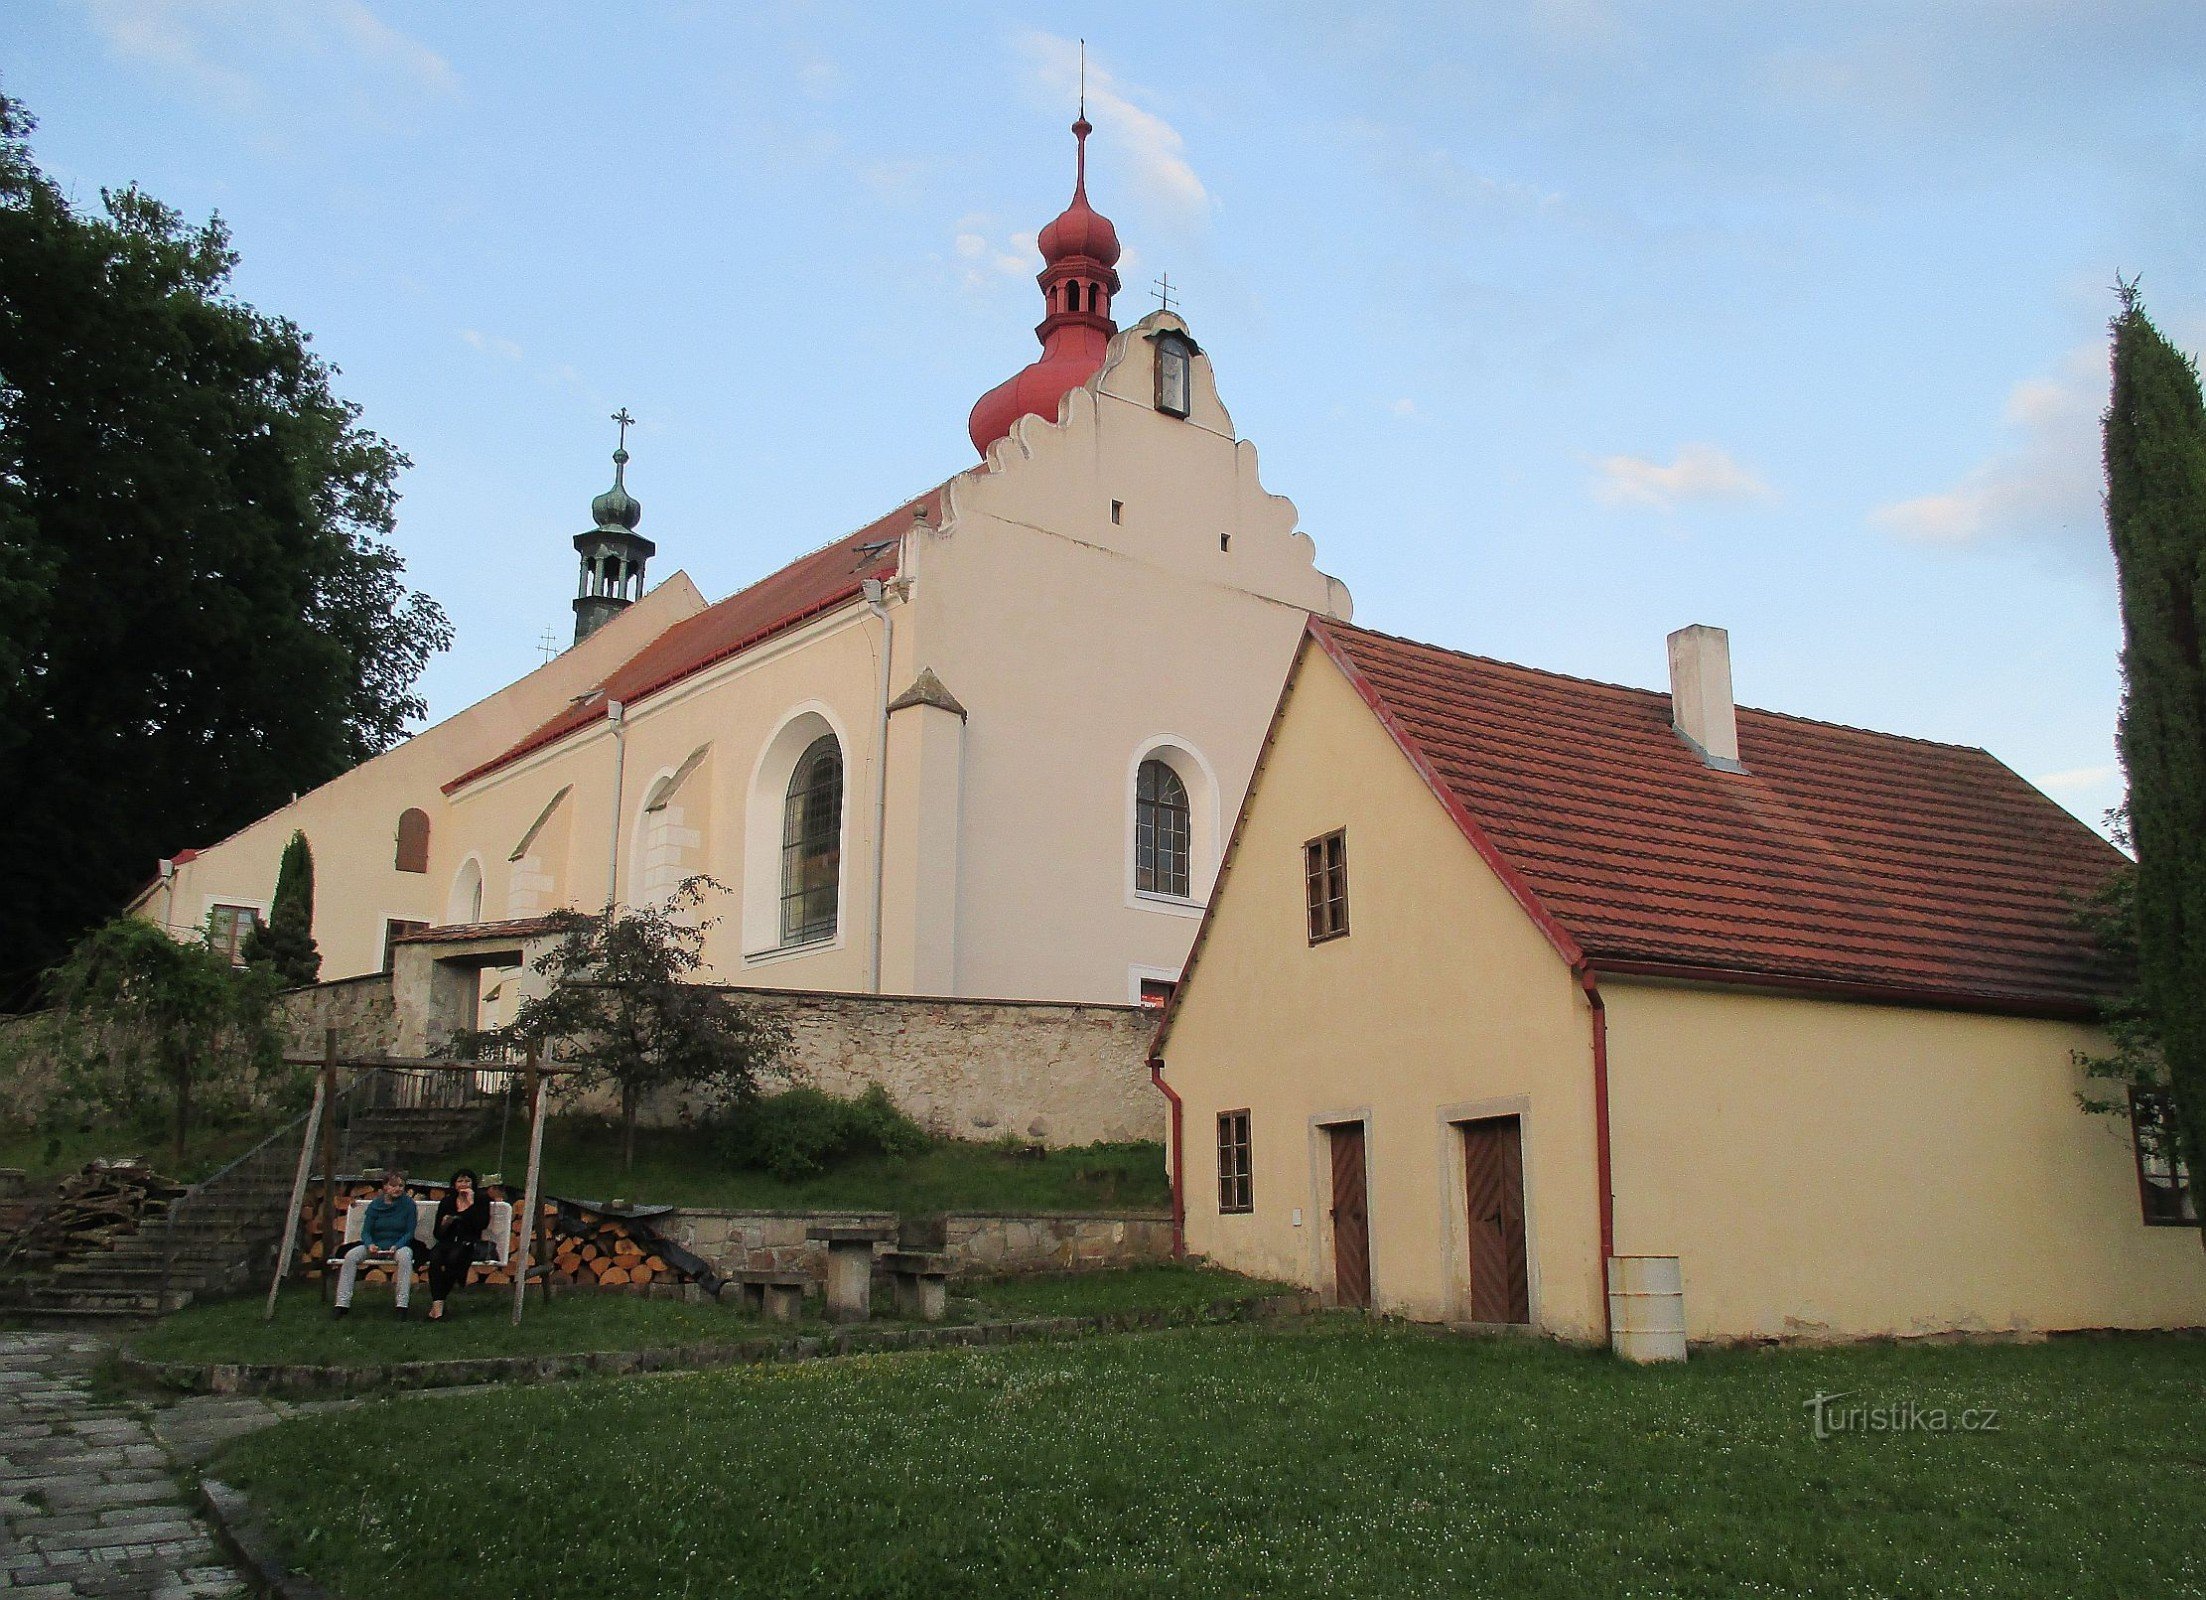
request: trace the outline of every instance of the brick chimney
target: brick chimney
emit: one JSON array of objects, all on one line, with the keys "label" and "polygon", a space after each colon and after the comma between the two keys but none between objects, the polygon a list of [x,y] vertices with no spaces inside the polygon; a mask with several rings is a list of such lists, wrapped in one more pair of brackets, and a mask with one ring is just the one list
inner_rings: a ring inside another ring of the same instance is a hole
[{"label": "brick chimney", "polygon": [[1730,772],[1745,772],[1739,757],[1727,631],[1707,625],[1691,625],[1668,635],[1673,728],[1710,768]]}]

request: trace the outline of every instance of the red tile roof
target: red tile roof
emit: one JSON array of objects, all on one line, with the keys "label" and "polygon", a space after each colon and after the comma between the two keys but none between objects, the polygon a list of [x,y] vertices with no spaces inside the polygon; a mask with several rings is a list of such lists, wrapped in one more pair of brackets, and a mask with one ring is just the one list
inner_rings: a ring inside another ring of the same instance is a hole
[{"label": "red tile roof", "polygon": [[939,524],[948,485],[944,483],[853,533],[807,555],[662,632],[612,672],[590,697],[565,709],[499,755],[457,776],[442,787],[447,793],[604,718],[609,699],[632,707],[667,687],[857,596],[864,579],[894,577],[901,537],[911,523],[913,507],[923,508],[929,521]]},{"label": "red tile roof", "polygon": [[1668,695],[1561,676],[1313,618],[1309,634],[1348,674],[1473,837],[1491,850],[1530,911],[1603,972],[1660,971],[1891,993],[1891,997],[1999,1009],[2084,1013],[2109,987],[2108,973],[2073,916],[2074,899],[2098,887],[2125,859],[2113,847],[1987,752],[1741,708],[1737,729],[1744,775],[1711,770],[1672,730]]},{"label": "red tile roof", "polygon": [[392,935],[391,944],[451,943],[495,939],[522,939],[555,931],[559,923],[551,915],[527,918],[430,927]]}]

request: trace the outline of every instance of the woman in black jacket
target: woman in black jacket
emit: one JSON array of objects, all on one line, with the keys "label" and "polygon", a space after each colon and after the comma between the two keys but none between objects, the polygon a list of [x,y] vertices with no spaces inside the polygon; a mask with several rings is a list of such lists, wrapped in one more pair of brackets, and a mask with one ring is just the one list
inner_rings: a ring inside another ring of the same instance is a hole
[{"label": "woman in black jacket", "polygon": [[478,1176],[469,1168],[454,1172],[445,1196],[439,1201],[434,1220],[434,1236],[428,1259],[428,1275],[432,1301],[428,1316],[431,1321],[444,1320],[444,1302],[453,1289],[463,1284],[478,1254],[490,1216],[490,1202],[481,1194]]}]

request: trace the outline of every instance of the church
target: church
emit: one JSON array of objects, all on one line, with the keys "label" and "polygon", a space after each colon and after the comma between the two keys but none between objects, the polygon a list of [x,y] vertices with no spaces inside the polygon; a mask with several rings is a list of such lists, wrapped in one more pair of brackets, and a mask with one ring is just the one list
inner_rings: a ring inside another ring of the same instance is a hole
[{"label": "church", "polygon": [[519,681],[221,841],[183,841],[133,907],[184,937],[202,928],[234,948],[268,913],[284,843],[303,832],[317,868],[313,924],[325,981],[387,970],[408,943],[435,943],[446,967],[473,957],[478,989],[443,1010],[449,1025],[502,1021],[510,973],[551,910],[651,903],[698,873],[722,883],[706,951],[713,982],[822,992],[1155,1005],[1179,974],[1306,617],[1349,618],[1347,589],[1320,569],[1292,504],[1261,486],[1254,446],[1237,436],[1202,346],[1170,310],[1118,326],[1117,230],[1088,200],[1085,116],[1076,122],[1072,201],[1040,232],[1041,354],[971,408],[974,463],[733,595],[709,604],[682,572],[654,583],[624,446],[581,534],[573,645]]}]

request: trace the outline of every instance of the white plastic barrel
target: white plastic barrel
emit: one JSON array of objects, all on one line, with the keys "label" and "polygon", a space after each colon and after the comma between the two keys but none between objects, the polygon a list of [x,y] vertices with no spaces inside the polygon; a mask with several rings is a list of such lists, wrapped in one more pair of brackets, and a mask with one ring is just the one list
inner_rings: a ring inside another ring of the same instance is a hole
[{"label": "white plastic barrel", "polygon": [[1633,1362],[1684,1361],[1687,1355],[1680,1262],[1675,1256],[1614,1256],[1606,1263],[1613,1353]]}]

